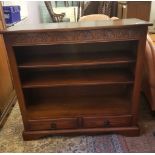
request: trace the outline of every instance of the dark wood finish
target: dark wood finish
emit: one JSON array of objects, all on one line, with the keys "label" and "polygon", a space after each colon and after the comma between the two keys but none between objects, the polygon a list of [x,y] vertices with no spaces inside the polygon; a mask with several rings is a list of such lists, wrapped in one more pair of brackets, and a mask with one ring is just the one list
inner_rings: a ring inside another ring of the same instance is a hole
[{"label": "dark wood finish", "polygon": [[[86,85],[92,85],[97,84],[95,85],[103,84],[101,85],[108,84],[120,84],[125,83],[123,84],[133,83],[134,81],[134,76],[131,74],[129,69],[127,68],[123,68],[123,69],[112,67],[114,68],[109,69],[109,68],[103,68],[99,69],[94,68],[93,70],[89,69],[85,69],[81,70],[77,69],[71,69],[64,71],[63,69],[59,71],[52,70],[38,71],[33,70],[29,71],[22,70],[21,72],[22,86],[24,88],[46,87],[59,87],[63,86]],[[102,70],[104,69],[104,73]]]},{"label": "dark wood finish", "polygon": [[[109,28],[107,29],[118,28],[123,28],[122,32],[120,29],[120,33],[124,32],[124,28],[135,28],[140,26],[144,26],[146,25],[150,26],[153,24],[152,23],[138,19],[134,18],[132,19],[122,19],[114,20],[107,21],[109,20],[101,21],[79,22],[73,23],[75,22],[67,23],[69,22],[63,23],[41,24],[36,24],[38,25],[33,24],[27,25],[17,25],[13,27],[10,27],[6,30],[0,31],[2,33],[9,33],[13,34],[16,33],[21,33],[20,37],[23,37],[23,34],[25,35],[25,32],[28,36],[30,34],[27,32],[33,32],[32,38],[30,38],[24,37],[28,41],[23,43],[26,44],[24,45],[29,44],[36,45],[34,44],[33,44],[32,40],[37,34],[42,36],[45,40],[47,45],[48,43],[46,39],[46,37],[44,37],[44,33],[41,33],[41,32],[44,32],[48,34],[47,32],[54,32],[50,34],[54,36],[56,32],[58,35],[50,39],[56,39],[54,38],[60,39],[56,41],[57,44],[60,42],[58,41],[63,39],[63,43],[65,43],[64,41],[67,37],[68,38],[66,41],[73,38],[73,36],[65,36],[65,35],[67,32],[66,31],[74,32],[69,34],[76,34],[76,31],[74,30],[80,30],[82,33],[82,30],[98,30],[104,28],[104,29]],[[130,34],[131,35],[128,34],[133,32],[128,31],[126,32],[126,36],[123,36],[121,35],[117,38],[118,37],[112,38],[111,35],[112,32],[114,36],[119,34],[115,32],[115,34],[112,30],[109,32],[109,36],[112,42],[113,38],[115,41],[118,39],[119,41],[121,37],[127,38],[130,39],[130,35],[132,36],[132,39],[134,39],[138,32],[133,30],[135,33],[134,35]],[[37,44],[41,44],[44,43],[42,38],[35,38],[37,40],[34,40],[35,42],[37,41]],[[77,31],[78,36],[77,37],[71,41],[75,43],[75,39],[78,41],[78,37],[80,40],[80,34],[82,35],[81,33]],[[107,31],[102,31],[102,33],[97,35],[96,33],[96,38],[97,37],[98,37],[104,33],[105,33],[106,35]],[[89,38],[88,36],[84,36],[86,37],[90,40],[94,37],[95,39],[95,36],[92,36],[89,39],[90,35],[89,34]],[[14,43],[16,42],[18,38],[14,38]],[[103,36],[103,38],[108,39],[108,36]],[[23,42],[21,39],[19,43],[21,45]],[[35,33],[34,32],[40,32],[40,33],[41,34]],[[58,33],[59,31],[61,35],[59,37],[59,33]],[[84,33],[83,35],[87,33],[87,31]],[[92,33],[97,31],[91,31]],[[49,38],[50,36],[47,38],[50,42]],[[10,38],[11,40],[11,36],[10,34]],[[87,40],[81,42],[83,42],[83,43]],[[41,42],[38,41],[40,40]]]},{"label": "dark wood finish", "polygon": [[[136,59],[135,51],[136,49],[136,44],[135,40],[130,42],[119,42],[105,43],[107,44],[102,43],[78,44],[72,44],[62,45],[60,44],[59,46],[55,45],[49,46],[25,46],[23,51],[23,47],[13,47],[15,48],[17,61],[19,68],[51,68],[49,67],[56,68],[81,67],[101,65],[112,64],[123,64],[134,63]],[[115,44],[117,45],[115,46],[111,46]],[[22,49],[22,53],[20,52]],[[104,48],[104,53],[103,51]]]},{"label": "dark wood finish", "polygon": [[[101,114],[110,115],[128,114],[131,112],[130,107],[130,99],[128,102],[128,98],[126,98],[122,96],[118,96],[114,97],[111,99],[110,96],[108,97],[82,97],[76,98],[70,97],[69,99],[64,97],[64,98],[57,100],[59,99],[54,99],[48,102],[42,100],[37,102],[38,103],[28,103],[28,111],[29,115],[28,116],[33,119],[42,118],[62,117],[71,117],[85,115],[98,115],[96,114],[103,115]],[[108,110],[112,107],[113,107],[112,110]],[[54,111],[51,113],[52,109]],[[46,111],[45,115],[44,112],[44,111]],[[93,108],[93,112],[92,110],[91,108]],[[75,102],[75,104],[72,103]],[[106,104],[101,104],[104,103]],[[56,106],[59,105],[61,106]],[[124,101],[124,105],[123,103]]]},{"label": "dark wood finish", "polygon": [[[4,41],[3,36],[4,35],[0,34],[0,128],[2,128],[12,108],[16,101],[16,97],[14,87],[13,89],[12,79],[10,71],[10,66],[9,66],[7,54],[5,45]],[[0,30],[1,30],[5,29],[5,25],[4,20],[2,9],[1,2],[0,3]]]},{"label": "dark wood finish", "polygon": [[12,70],[15,86],[17,93],[24,124],[24,131],[23,136],[24,140],[36,139],[47,135],[72,134],[76,134],[119,133],[130,136],[134,136],[139,134],[138,119],[139,96],[141,87],[142,69],[142,63],[144,54],[146,34],[147,34],[147,27],[151,23],[136,19],[127,19],[125,20],[98,22],[70,23],[48,25],[39,25],[35,27],[19,27],[12,28],[7,31],[3,31],[7,47],[8,54]]},{"label": "dark wood finish", "polygon": [[[43,118],[50,119],[48,118],[67,117],[72,117],[77,116],[77,117],[90,115],[121,115],[130,114],[131,110],[130,105],[131,107],[130,101],[131,95],[130,93],[132,86],[128,86],[128,89],[126,86],[110,85],[105,85],[104,87],[101,85],[96,85],[92,86],[78,86],[54,88],[46,88],[24,89],[25,98],[27,105],[28,113],[28,117],[31,119]],[[41,95],[44,90],[45,94]],[[110,109],[111,106],[113,106],[113,109]],[[113,98],[110,97],[113,96]],[[46,113],[43,112],[46,111]],[[97,104],[98,106],[95,105]],[[56,106],[59,105],[61,106]],[[52,114],[51,112],[52,109]]]},{"label": "dark wood finish", "polygon": [[127,4],[127,18],[137,18],[148,21],[150,20],[151,3],[151,1],[128,1]]},{"label": "dark wood finish", "polygon": [[56,130],[67,129],[71,129],[78,128],[78,126],[77,119],[75,118],[60,118],[56,119],[48,120],[36,121],[32,121],[34,120],[29,121],[30,127],[29,125],[29,130]]},{"label": "dark wood finish", "polygon": [[115,127],[130,126],[131,124],[131,116],[125,116],[125,115],[122,117],[118,116],[102,117],[84,117],[83,124],[84,127],[87,128],[108,128]]}]

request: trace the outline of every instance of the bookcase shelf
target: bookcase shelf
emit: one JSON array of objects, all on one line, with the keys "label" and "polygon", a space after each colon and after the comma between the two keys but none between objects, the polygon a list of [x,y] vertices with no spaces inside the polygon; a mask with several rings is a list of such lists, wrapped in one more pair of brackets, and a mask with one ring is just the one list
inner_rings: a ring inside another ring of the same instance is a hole
[{"label": "bookcase shelf", "polygon": [[117,51],[119,52],[114,52],[112,56],[110,58],[110,55],[104,55],[98,54],[97,56],[93,55],[89,56],[89,54],[86,59],[82,54],[80,55],[75,56],[77,55],[71,57],[71,56],[66,57],[62,56],[57,56],[49,55],[46,57],[41,57],[43,56],[38,57],[34,57],[36,58],[34,59],[30,57],[26,57],[24,58],[25,60],[19,63],[19,68],[57,68],[61,68],[78,67],[97,66],[111,64],[128,64],[135,63],[135,58],[131,56],[130,51],[126,54],[126,52],[122,51],[121,52]]},{"label": "bookcase shelf", "polygon": [[19,68],[57,68],[78,67],[85,66],[83,67],[88,66],[98,66],[108,64],[126,64],[135,63],[135,60],[130,58],[124,57],[120,58],[113,58],[109,59],[107,58],[106,60],[106,58],[95,60],[82,60],[78,61],[74,60],[75,61],[64,60],[66,61],[60,60],[46,60],[40,59],[39,61],[39,59],[34,62],[28,62],[28,61],[24,63],[19,65]]},{"label": "bookcase shelf", "polygon": [[75,86],[82,85],[80,86],[87,85],[104,85],[111,84],[109,85],[116,84],[132,84],[134,81],[134,76],[130,73],[131,71],[127,68],[105,68],[96,68],[92,69],[88,68],[90,69],[80,69],[56,70],[52,70],[48,69],[44,70],[24,70],[21,71],[22,87],[25,88],[45,87],[54,87],[71,86]]},{"label": "bookcase shelf", "polygon": [[[36,100],[32,103],[28,103],[28,116],[32,119],[38,119],[38,118],[42,119],[62,118],[67,117],[71,117],[78,116],[76,117],[82,116],[103,115],[107,116],[108,115],[123,115],[130,114],[130,109],[131,105],[129,98],[122,96],[117,96],[112,98],[109,96],[110,97],[105,97],[99,96],[91,97],[85,96],[87,97],[80,97],[75,98],[75,97],[66,98],[66,97],[58,99],[57,98],[53,98],[48,100],[44,98],[41,100]],[[109,111],[109,108],[110,110],[112,105],[113,109]],[[45,115],[44,111],[46,111]]]},{"label": "bookcase shelf", "polygon": [[7,51],[13,76],[14,83],[18,98],[23,119],[24,129],[23,136],[24,140],[37,139],[49,135],[72,134],[110,133],[112,132],[132,136],[136,136],[140,134],[137,120],[138,116],[139,99],[141,86],[142,70],[143,58],[145,46],[148,23],[137,19],[126,19],[122,20],[84,23],[79,22],[75,23],[64,23],[39,26],[34,29],[34,24],[32,29],[27,27],[24,30],[19,28],[4,32],[4,38],[6,42]]},{"label": "bookcase shelf", "polygon": [[[53,88],[28,88],[24,89],[24,92],[27,105],[28,113],[30,119],[39,119],[44,118],[49,119],[71,117],[78,116],[76,117],[84,116],[103,115],[107,116],[112,115],[123,115],[127,114],[130,115],[131,109],[131,93],[132,85],[127,84],[125,85],[108,85],[104,86],[100,85],[78,86],[67,87],[59,88],[61,87]],[[46,111],[46,114],[43,112]],[[111,106],[113,107],[111,110]]]},{"label": "bookcase shelf", "polygon": [[[50,46],[34,46],[36,47],[28,46],[22,48],[24,49],[20,49],[23,47],[13,47],[15,48],[18,65],[19,68],[63,68],[78,67],[97,66],[109,64],[127,64],[134,63],[136,59],[136,51],[135,53],[137,41],[131,41],[129,42],[113,42],[108,44],[108,46],[107,47],[105,43],[99,43],[93,44],[95,43],[83,44],[69,44],[54,46],[56,45]],[[114,48],[110,49],[112,44],[116,45],[114,50]],[[21,54],[20,50],[24,51]],[[130,48],[133,47],[132,49]]]}]

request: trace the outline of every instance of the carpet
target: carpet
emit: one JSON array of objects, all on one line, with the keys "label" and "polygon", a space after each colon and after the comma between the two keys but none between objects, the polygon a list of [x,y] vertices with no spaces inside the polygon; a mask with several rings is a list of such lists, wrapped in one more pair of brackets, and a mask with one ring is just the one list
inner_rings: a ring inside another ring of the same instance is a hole
[{"label": "carpet", "polygon": [[141,135],[137,137],[125,137],[126,141],[129,151],[129,152],[134,153],[155,153],[155,134],[154,136],[155,130],[155,112],[152,112],[150,108],[149,104],[146,99],[147,98],[142,98],[140,106],[140,118],[139,122],[140,122]]},{"label": "carpet", "polygon": [[140,121],[141,135],[137,137],[126,137],[119,135],[111,135],[89,136],[83,136],[69,137],[59,136],[48,137],[33,141],[23,141],[22,136],[23,126],[19,109],[18,104],[16,104],[11,113],[6,123],[0,132],[0,152],[38,152],[36,153],[43,152],[53,152],[57,153],[61,152],[68,153],[72,152],[81,153],[96,153],[102,153],[100,152],[106,153],[129,152],[133,153],[136,152],[140,153],[149,152],[155,152],[155,135],[154,137],[155,129],[155,111],[153,114],[150,110],[149,104],[147,102],[144,98],[142,98],[140,112]]},{"label": "carpet", "polygon": [[58,136],[48,137],[37,140],[31,141],[23,141],[22,136],[23,126],[20,113],[18,104],[16,104],[11,113],[6,123],[0,132],[0,152],[38,152],[36,153],[45,152],[53,152],[57,153],[61,152],[66,153],[74,153],[72,152],[81,153],[102,153],[100,152],[109,153],[115,153],[128,152],[128,148],[126,142],[125,137],[118,135],[113,134],[113,135],[88,136],[80,136],[72,137]]}]

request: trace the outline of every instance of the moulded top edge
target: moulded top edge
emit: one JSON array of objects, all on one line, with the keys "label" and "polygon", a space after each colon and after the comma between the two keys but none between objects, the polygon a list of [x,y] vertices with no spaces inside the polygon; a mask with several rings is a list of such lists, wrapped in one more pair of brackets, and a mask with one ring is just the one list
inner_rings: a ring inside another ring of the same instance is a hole
[{"label": "moulded top edge", "polygon": [[93,29],[106,28],[113,28],[130,27],[145,26],[149,26],[153,25],[152,23],[142,20],[134,18],[129,18],[131,19],[122,19],[112,20],[94,21],[88,21],[82,22],[84,21],[79,22],[75,22],[69,23],[70,22],[57,23],[53,23],[35,24],[27,24],[29,25],[24,24],[20,24],[10,27],[5,30],[1,30],[0,33],[20,32],[34,32],[51,31],[62,31],[79,30]]}]

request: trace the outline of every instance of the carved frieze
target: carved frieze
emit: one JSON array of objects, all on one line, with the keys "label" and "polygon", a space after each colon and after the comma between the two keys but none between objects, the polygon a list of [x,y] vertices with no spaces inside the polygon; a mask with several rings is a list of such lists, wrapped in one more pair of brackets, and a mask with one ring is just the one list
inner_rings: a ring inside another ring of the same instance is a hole
[{"label": "carved frieze", "polygon": [[143,31],[140,29],[135,28],[131,29],[123,28],[125,29],[107,29],[89,30],[82,30],[70,31],[46,32],[27,32],[29,33],[22,32],[6,34],[7,35],[7,39],[13,44],[52,44],[67,43],[80,42],[84,42],[103,41],[109,41],[126,40],[139,39],[142,34]]}]

